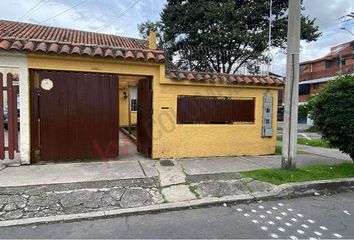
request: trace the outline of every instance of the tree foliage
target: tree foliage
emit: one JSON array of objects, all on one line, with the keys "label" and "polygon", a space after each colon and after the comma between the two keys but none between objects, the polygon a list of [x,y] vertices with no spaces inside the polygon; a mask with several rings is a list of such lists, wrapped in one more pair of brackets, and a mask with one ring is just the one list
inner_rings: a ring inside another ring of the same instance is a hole
[{"label": "tree foliage", "polygon": [[[264,59],[265,55],[264,53],[268,46],[269,12],[269,0],[168,0],[161,14],[161,22],[153,23],[144,23],[139,25],[139,29],[142,34],[146,34],[146,28],[152,25],[157,25],[160,32],[160,46],[163,47],[167,54],[178,56],[177,66],[190,70],[197,70],[201,71],[206,70],[225,73],[235,73],[243,63],[251,65],[256,61]],[[287,16],[288,0],[273,0],[272,42],[272,46],[277,47],[284,48],[287,36]],[[315,24],[315,19],[311,19],[307,16],[302,16],[302,24],[301,39],[308,41],[315,41],[321,34]]]},{"label": "tree foliage", "polygon": [[328,141],[331,147],[335,147],[345,153],[349,154],[354,161],[354,76],[349,75],[339,77],[334,81],[329,83],[326,88],[316,95],[312,97],[308,105],[310,112],[310,117],[313,119],[314,123],[319,129],[324,139]]}]

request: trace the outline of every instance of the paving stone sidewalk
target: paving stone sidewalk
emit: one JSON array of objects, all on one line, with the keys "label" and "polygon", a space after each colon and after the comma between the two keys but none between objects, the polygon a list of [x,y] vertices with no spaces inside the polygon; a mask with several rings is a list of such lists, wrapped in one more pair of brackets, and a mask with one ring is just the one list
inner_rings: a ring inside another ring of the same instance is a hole
[{"label": "paving stone sidewalk", "polygon": [[103,210],[144,206],[149,205],[163,203],[164,199],[158,189],[153,187],[145,189],[140,187],[119,187],[95,189],[79,189],[63,191],[54,191],[49,187],[31,187],[25,189],[9,188],[1,190],[0,197],[0,220],[7,220],[23,218],[39,217],[57,215],[89,212]]},{"label": "paving stone sidewalk", "polygon": [[[274,192],[277,187],[271,184],[243,177],[238,172],[243,171],[280,166],[280,156],[264,156],[262,157],[240,157],[176,160],[144,161],[117,163],[112,163],[108,166],[101,163],[54,165],[38,166],[20,167],[12,169],[6,168],[0,171],[0,180],[9,177],[6,181],[0,182],[0,221],[18,219],[84,213],[162,204],[163,203],[176,203],[189,201],[197,199],[207,199],[211,197],[216,197],[244,195],[254,196],[258,193]],[[299,165],[326,163],[339,163],[343,161],[320,157],[314,155],[303,155]],[[56,171],[52,182],[47,181],[55,166]],[[30,174],[11,178],[13,172],[17,174],[26,173]],[[77,178],[74,172],[84,174]],[[99,177],[99,181],[92,180]],[[86,178],[91,181],[82,181]],[[51,170],[44,174],[47,169]],[[63,175],[68,177],[63,179]],[[61,171],[65,171],[62,175]]]},{"label": "paving stone sidewalk", "polygon": [[148,187],[149,188],[133,187],[123,187],[101,188],[80,189],[60,191],[52,190],[49,186],[41,187],[29,187],[24,189],[12,188],[1,189],[0,198],[0,220],[8,220],[24,218],[39,217],[90,212],[97,211],[136,207],[159,204],[169,202],[185,201],[207,197],[216,197],[243,194],[251,194],[255,192],[266,191],[272,191],[273,185],[246,178],[233,180],[203,181],[195,183],[185,183],[164,188]]}]

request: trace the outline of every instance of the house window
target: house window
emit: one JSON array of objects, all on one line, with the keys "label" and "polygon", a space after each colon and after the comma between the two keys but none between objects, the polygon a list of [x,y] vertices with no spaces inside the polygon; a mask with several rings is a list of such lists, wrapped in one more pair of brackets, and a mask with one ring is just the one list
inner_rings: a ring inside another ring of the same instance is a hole
[{"label": "house window", "polygon": [[339,57],[337,60],[337,67],[340,67],[340,65],[344,66],[345,64],[345,58],[343,57]]},{"label": "house window", "polygon": [[131,112],[136,112],[137,110],[137,88],[135,87],[130,87],[130,104]]},{"label": "house window", "polygon": [[320,89],[320,84],[318,83],[314,83],[313,85],[313,89]]},{"label": "house window", "polygon": [[178,96],[177,101],[177,124],[231,124],[237,122],[254,122],[255,118],[255,99],[248,100],[234,99],[226,97],[193,96]]},{"label": "house window", "polygon": [[308,84],[302,84],[300,85],[299,86],[299,95],[308,95],[310,92],[310,85]]},{"label": "house window", "polygon": [[327,69],[331,68],[332,64],[332,62],[330,61],[325,61],[325,68]]},{"label": "house window", "polygon": [[305,67],[305,65],[300,65],[300,74],[304,73]]}]

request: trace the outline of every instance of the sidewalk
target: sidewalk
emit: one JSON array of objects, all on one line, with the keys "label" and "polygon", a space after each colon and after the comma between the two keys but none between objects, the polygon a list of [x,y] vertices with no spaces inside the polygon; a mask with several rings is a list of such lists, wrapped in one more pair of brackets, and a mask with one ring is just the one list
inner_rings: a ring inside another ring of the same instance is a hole
[{"label": "sidewalk", "polygon": [[[11,167],[6,167],[0,171],[0,223],[9,224],[20,219],[28,219],[28,221],[43,221],[48,218],[59,219],[80,218],[80,216],[105,216],[117,212],[132,212],[139,207],[159,209],[165,206],[184,206],[194,202],[206,204],[213,201],[221,201],[220,196],[227,199],[240,198],[251,199],[262,194],[275,194],[279,191],[277,186],[241,176],[238,172],[264,168],[280,167],[281,161],[280,156],[245,156],[243,157],[226,157],[153,161],[129,158],[131,160],[82,163],[64,163]],[[297,166],[307,166],[317,164],[332,164],[347,161],[310,154],[299,154]]]},{"label": "sidewalk", "polygon": [[[340,151],[341,150],[330,148],[316,147],[299,144],[297,144],[298,153],[299,152],[303,152],[314,155],[314,156],[318,156],[335,159],[340,161],[341,160],[352,161],[352,160],[348,154],[345,154]],[[278,146],[282,146],[282,142],[278,141],[277,144]]]}]

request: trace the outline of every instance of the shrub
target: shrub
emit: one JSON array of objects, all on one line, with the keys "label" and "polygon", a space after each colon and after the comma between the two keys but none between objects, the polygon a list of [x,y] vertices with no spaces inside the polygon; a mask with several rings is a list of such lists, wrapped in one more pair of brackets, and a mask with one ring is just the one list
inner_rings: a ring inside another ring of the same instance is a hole
[{"label": "shrub", "polygon": [[319,129],[324,139],[328,142],[330,147],[335,147],[345,153],[349,154],[354,161],[354,76],[348,75],[343,76],[339,76],[336,80],[331,82],[317,95],[311,99],[309,107],[310,115],[314,122],[314,123]]}]

